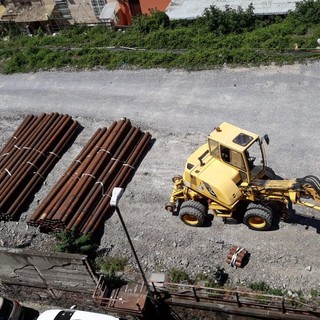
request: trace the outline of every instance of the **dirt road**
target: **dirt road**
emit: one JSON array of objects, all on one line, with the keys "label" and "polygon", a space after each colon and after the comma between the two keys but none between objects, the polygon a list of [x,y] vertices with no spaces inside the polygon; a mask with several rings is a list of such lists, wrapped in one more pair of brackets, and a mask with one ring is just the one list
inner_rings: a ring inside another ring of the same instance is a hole
[{"label": "dirt road", "polygon": [[[173,267],[186,270],[192,275],[200,273],[212,273],[216,267],[224,268],[232,284],[239,285],[264,281],[272,286],[309,293],[312,288],[320,291],[319,245],[320,241],[320,213],[295,206],[296,213],[305,217],[294,216],[291,224],[281,222],[279,229],[266,232],[255,232],[242,225],[224,225],[221,219],[214,219],[211,226],[206,228],[193,228],[183,225],[177,217],[172,216],[164,210],[164,204],[168,201],[172,186],[171,177],[177,174],[181,174],[187,157],[200,145],[206,142],[206,137],[221,121],[227,121],[259,134],[268,133],[271,141],[267,149],[268,163],[279,175],[288,178],[302,177],[308,174],[320,175],[319,113],[320,63],[279,67],[274,66],[250,69],[225,69],[213,71],[194,72],[155,70],[134,71],[50,72],[6,76],[0,75],[0,141],[2,146],[20,123],[24,115],[45,112],[57,112],[70,114],[81,123],[84,129],[73,145],[63,157],[48,178],[46,183],[37,194],[30,208],[22,217],[20,222],[0,223],[0,245],[15,245],[20,231],[26,239],[30,236],[31,246],[45,250],[48,236],[38,234],[32,227],[26,228],[25,218],[31,214],[98,127],[109,126],[112,121],[125,117],[130,119],[133,124],[152,134],[153,144],[128,187],[120,203],[120,209],[146,272],[167,270]],[[122,255],[131,258],[131,253],[118,219],[114,215],[106,224],[100,247],[110,248],[110,254],[116,256]],[[244,246],[252,255],[247,267],[241,269],[233,269],[224,262],[231,245]]]}]

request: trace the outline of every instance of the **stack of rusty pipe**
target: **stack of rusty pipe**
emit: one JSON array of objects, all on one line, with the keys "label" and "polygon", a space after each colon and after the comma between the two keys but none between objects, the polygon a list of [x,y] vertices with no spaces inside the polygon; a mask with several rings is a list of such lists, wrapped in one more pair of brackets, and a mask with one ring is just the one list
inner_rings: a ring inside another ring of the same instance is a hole
[{"label": "stack of rusty pipe", "polygon": [[241,247],[233,246],[232,246],[227,256],[226,262],[232,266],[232,267],[239,268],[243,268],[243,267],[247,261],[249,255],[246,249]]},{"label": "stack of rusty pipe", "polygon": [[87,234],[96,232],[105,221],[110,213],[110,208],[109,204],[112,193],[114,187],[125,187],[132,176],[136,167],[141,160],[151,139],[151,134],[142,132],[139,128],[133,127],[129,119],[124,119],[113,122],[109,128],[100,128],[96,132],[51,191],[29,219],[28,224],[38,226],[44,231],[49,231],[59,232],[65,230],[72,230],[80,234]]},{"label": "stack of rusty pipe", "polygon": [[0,186],[1,190],[0,199],[0,220],[16,220],[30,202],[32,197],[42,184],[69,144],[75,137],[79,127],[79,123],[75,121],[68,115],[62,115],[58,113],[54,113],[46,114],[44,113],[38,116],[30,115],[25,117],[23,121],[8,141],[0,152]]}]

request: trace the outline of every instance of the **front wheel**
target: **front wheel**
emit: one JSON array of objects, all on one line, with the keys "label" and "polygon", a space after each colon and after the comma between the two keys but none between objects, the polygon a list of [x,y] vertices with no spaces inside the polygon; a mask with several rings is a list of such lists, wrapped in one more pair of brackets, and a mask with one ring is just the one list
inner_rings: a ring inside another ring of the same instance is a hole
[{"label": "front wheel", "polygon": [[189,200],[182,203],[179,214],[180,219],[186,224],[190,226],[196,227],[200,227],[204,225],[206,216],[206,207],[201,203],[196,201],[190,200]]},{"label": "front wheel", "polygon": [[254,230],[263,231],[267,230],[271,227],[273,215],[272,210],[269,206],[257,203],[250,203],[243,219],[244,224],[248,226],[249,228]]}]

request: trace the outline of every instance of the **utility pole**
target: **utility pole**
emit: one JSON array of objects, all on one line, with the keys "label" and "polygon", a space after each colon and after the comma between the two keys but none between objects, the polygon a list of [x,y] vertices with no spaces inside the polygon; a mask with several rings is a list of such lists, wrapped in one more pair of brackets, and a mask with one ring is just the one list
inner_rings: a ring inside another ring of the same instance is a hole
[{"label": "utility pole", "polygon": [[131,248],[133,254],[139,269],[143,279],[144,284],[147,290],[150,300],[154,307],[156,311],[158,315],[158,308],[156,300],[155,300],[152,292],[149,285],[144,272],[141,265],[136,252],[129,234],[125,224],[118,206],[119,201],[123,193],[123,188],[120,188],[116,187],[113,189],[112,196],[110,201],[110,205],[114,207],[119,217],[121,223],[126,235]]}]

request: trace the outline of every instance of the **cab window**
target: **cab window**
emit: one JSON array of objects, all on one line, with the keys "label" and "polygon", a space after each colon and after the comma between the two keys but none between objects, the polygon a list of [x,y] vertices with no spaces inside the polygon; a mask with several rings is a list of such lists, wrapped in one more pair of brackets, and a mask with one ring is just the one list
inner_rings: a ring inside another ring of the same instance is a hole
[{"label": "cab window", "polygon": [[218,143],[216,141],[209,139],[208,140],[209,148],[211,156],[216,157],[218,157],[219,153]]},{"label": "cab window", "polygon": [[224,146],[221,146],[221,157],[223,161],[231,165],[240,169],[241,170],[246,171],[245,164],[241,153],[238,152],[228,148]]}]

